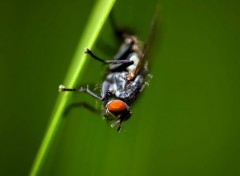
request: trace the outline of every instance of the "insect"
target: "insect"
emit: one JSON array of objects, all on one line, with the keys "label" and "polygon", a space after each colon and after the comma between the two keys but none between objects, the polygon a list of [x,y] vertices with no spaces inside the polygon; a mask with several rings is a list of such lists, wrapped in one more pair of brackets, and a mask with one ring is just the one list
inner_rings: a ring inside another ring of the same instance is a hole
[{"label": "insect", "polygon": [[[123,122],[127,120],[131,117],[132,113],[131,106],[135,101],[144,88],[147,83],[147,79],[149,78],[148,69],[148,62],[145,56],[148,44],[143,45],[141,41],[134,35],[133,35],[128,32],[120,30],[115,27],[114,23],[111,23],[118,37],[122,39],[122,43],[117,53],[112,60],[106,60],[102,59],[93,53],[90,49],[86,48],[84,52],[97,61],[108,65],[106,75],[101,85],[101,91],[100,96],[90,90],[88,86],[84,87],[76,88],[68,88],[63,85],[59,85],[59,91],[62,92],[70,91],[75,92],[83,92],[88,94],[94,98],[102,102],[102,113],[107,121],[112,121],[111,127],[118,126],[117,129],[118,133],[121,130]],[[87,108],[91,110],[96,112],[93,107],[85,103],[81,104]],[[150,33],[154,32],[151,29]]]}]

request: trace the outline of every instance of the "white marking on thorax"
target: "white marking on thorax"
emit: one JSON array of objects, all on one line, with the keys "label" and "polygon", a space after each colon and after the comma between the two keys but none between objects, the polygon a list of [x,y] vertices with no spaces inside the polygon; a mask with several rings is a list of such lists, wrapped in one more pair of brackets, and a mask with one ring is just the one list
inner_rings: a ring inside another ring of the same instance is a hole
[{"label": "white marking on thorax", "polygon": [[129,60],[133,61],[134,63],[131,65],[127,67],[127,71],[132,72],[133,72],[137,69],[138,63],[139,65],[140,60],[137,54],[138,53],[133,53],[130,58]]}]

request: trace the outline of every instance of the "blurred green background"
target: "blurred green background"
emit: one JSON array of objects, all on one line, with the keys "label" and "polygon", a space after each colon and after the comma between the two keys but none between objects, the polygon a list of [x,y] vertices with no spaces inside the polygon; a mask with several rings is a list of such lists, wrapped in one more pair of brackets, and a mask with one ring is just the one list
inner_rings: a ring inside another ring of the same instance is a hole
[{"label": "blurred green background", "polygon": [[[84,175],[122,175],[162,175],[167,176],[218,175],[240,175],[239,109],[240,105],[239,97],[240,23],[239,0],[205,0],[201,1],[181,0],[166,0],[150,1],[138,0],[126,1],[122,0],[115,4],[113,11],[118,24],[131,27],[142,40],[146,39],[151,19],[158,3],[161,8],[158,29],[149,57],[153,78],[141,97],[137,101],[133,108],[133,117],[125,124],[124,132],[118,134],[115,129],[108,127],[105,121],[96,115],[84,109],[75,109],[63,120],[58,134],[51,149],[41,175],[71,176]],[[20,175],[24,176],[28,174],[45,133],[54,104],[58,95],[58,85],[63,82],[75,49],[95,1],[93,0],[53,1],[32,1],[2,0],[1,4],[0,17],[1,24],[0,35],[0,80],[1,84],[0,89],[1,108],[0,115],[0,175]],[[113,53],[107,50],[102,43],[107,43],[117,49],[108,21],[107,21],[97,42],[94,51],[104,58],[111,58]],[[79,84],[92,83],[101,83],[104,66],[90,59],[87,64]],[[77,94],[72,98],[72,102],[83,100],[95,105],[96,101],[87,95]]]}]

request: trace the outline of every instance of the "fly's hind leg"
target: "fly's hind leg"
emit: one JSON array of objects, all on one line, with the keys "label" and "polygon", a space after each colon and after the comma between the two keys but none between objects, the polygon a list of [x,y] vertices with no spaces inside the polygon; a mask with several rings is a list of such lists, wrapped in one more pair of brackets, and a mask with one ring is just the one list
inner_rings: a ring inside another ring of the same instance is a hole
[{"label": "fly's hind leg", "polygon": [[114,60],[116,59],[112,60],[105,60],[100,58],[93,53],[90,49],[86,48],[84,52],[84,53],[88,54],[94,59],[106,64],[127,64],[132,65],[133,63],[133,61],[127,60]]},{"label": "fly's hind leg", "polygon": [[131,35],[135,34],[134,33],[131,28],[130,30],[129,28],[120,26],[117,24],[112,12],[111,12],[109,16],[109,21],[112,29],[118,41],[121,41],[127,37],[127,36]]}]

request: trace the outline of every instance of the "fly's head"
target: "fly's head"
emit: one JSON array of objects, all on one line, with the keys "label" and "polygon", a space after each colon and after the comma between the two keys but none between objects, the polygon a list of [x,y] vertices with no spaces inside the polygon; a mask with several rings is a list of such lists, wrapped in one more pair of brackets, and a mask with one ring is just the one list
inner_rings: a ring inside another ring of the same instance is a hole
[{"label": "fly's head", "polygon": [[132,113],[130,107],[124,102],[122,100],[114,99],[115,100],[110,100],[106,105],[105,110],[106,108],[105,116],[107,120],[115,121],[111,124],[111,127],[118,125],[117,131],[119,132],[120,131],[122,126],[122,122],[128,120],[130,117]]}]

